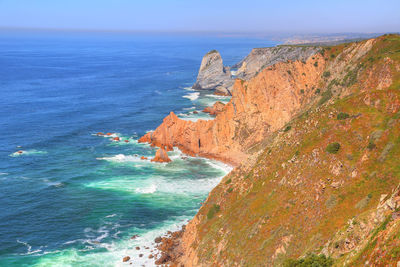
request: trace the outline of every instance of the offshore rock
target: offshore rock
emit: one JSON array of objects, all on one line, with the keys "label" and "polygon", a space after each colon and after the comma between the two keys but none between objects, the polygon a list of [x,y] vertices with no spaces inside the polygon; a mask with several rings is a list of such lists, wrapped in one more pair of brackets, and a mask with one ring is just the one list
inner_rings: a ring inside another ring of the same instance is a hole
[{"label": "offshore rock", "polygon": [[204,90],[215,90],[220,93],[230,95],[231,91],[234,81],[231,75],[229,67],[224,67],[222,59],[220,54],[217,50],[212,50],[205,55],[202,60],[196,83],[192,87],[193,89]]},{"label": "offshore rock", "polygon": [[163,146],[162,148],[158,149],[155,156],[151,161],[154,162],[158,162],[163,163],[170,162],[171,160],[168,156],[166,151]]}]

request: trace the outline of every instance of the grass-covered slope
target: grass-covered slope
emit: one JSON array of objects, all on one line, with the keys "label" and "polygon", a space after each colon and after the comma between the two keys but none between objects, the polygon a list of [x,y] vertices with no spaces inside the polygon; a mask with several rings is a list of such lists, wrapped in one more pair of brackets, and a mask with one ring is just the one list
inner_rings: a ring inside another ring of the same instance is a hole
[{"label": "grass-covered slope", "polygon": [[396,35],[386,35],[375,40],[326,48],[323,52],[329,62],[321,80],[321,87],[314,90],[319,96],[310,107],[281,130],[267,137],[263,151],[247,163],[231,172],[211,193],[189,228],[191,232],[184,237],[184,261],[200,266],[269,266],[290,264],[289,259],[297,259],[305,256],[309,253],[324,254],[333,258],[336,265],[359,265],[370,264],[394,266],[400,259],[400,215],[396,215],[400,200],[399,192],[395,190],[400,182],[400,37]]}]

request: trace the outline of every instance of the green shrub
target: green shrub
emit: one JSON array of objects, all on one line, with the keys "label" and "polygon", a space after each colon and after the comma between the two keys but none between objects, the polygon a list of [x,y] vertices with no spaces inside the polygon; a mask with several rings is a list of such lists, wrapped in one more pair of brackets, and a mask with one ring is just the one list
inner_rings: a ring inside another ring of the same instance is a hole
[{"label": "green shrub", "polygon": [[215,204],[213,204],[213,205],[210,209],[207,214],[207,218],[210,219],[212,219],[214,216],[216,212],[217,214],[220,210],[220,206]]},{"label": "green shrub", "polygon": [[321,105],[328,101],[328,100],[332,98],[333,94],[331,90],[326,90],[326,91],[322,93],[321,98],[319,102],[319,105]]},{"label": "green shrub", "polygon": [[337,115],[337,120],[342,120],[346,119],[350,117],[349,114],[341,112]]},{"label": "green shrub", "polygon": [[231,193],[233,190],[233,188],[230,188],[226,191],[229,193]]},{"label": "green shrub", "polygon": [[231,181],[233,180],[229,179],[224,183],[227,184],[231,183]]},{"label": "green shrub", "polygon": [[331,74],[330,71],[326,71],[323,73],[323,77],[326,78],[330,77]]},{"label": "green shrub", "polygon": [[291,71],[289,70],[287,70],[287,72],[290,76],[291,75]]},{"label": "green shrub", "polygon": [[340,149],[340,147],[341,147],[339,143],[335,142],[336,143],[332,143],[327,146],[326,149],[327,152],[332,154],[336,154]]},{"label": "green shrub", "polygon": [[315,94],[320,94],[321,89],[320,91],[319,87],[317,90],[316,88]]},{"label": "green shrub", "polygon": [[376,148],[376,146],[374,142],[370,140],[368,145],[367,146],[368,150],[372,151],[372,150]]},{"label": "green shrub", "polygon": [[314,64],[315,67],[318,67],[318,63],[317,60]]},{"label": "green shrub", "polygon": [[305,91],[303,90],[305,89],[301,89],[300,92],[302,94],[304,94]]},{"label": "green shrub", "polygon": [[349,87],[356,83],[357,81],[357,70],[353,70],[349,71],[343,79],[342,85],[343,84],[345,86]]},{"label": "green shrub", "polygon": [[291,130],[292,127],[289,125],[285,127],[284,132],[289,132],[287,131]]},{"label": "green shrub", "polygon": [[334,262],[333,259],[324,255],[319,255],[311,254],[305,257],[306,258],[296,260],[294,259],[290,259],[286,260],[283,264],[284,267],[328,267],[332,266]]}]

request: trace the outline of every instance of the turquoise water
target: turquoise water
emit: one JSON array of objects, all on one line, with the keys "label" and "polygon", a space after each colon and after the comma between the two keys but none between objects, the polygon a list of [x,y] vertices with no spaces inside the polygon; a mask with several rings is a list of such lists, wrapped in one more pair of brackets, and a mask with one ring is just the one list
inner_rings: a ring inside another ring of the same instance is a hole
[{"label": "turquoise water", "polygon": [[[184,119],[211,119],[206,113],[193,114],[194,109],[199,111],[218,100],[228,102],[229,98],[217,97],[208,92],[197,92],[187,89],[195,80],[202,56],[211,49],[218,49],[227,64],[233,64],[249,53],[252,47],[274,45],[269,41],[244,39],[186,36],[35,32],[4,32],[0,33],[0,158],[0,266],[123,266],[122,257],[131,256],[133,266],[154,265],[149,258],[155,237],[178,228],[192,218],[209,192],[231,168],[221,163],[201,158],[186,157],[177,150],[169,152],[172,163],[160,164],[140,159],[141,155],[152,158],[156,150],[148,145],[136,143],[139,137],[156,127],[171,110]],[[121,142],[112,141],[109,137],[97,136],[97,132],[109,132],[121,138]],[[135,240],[130,239],[134,235],[140,235]]]}]

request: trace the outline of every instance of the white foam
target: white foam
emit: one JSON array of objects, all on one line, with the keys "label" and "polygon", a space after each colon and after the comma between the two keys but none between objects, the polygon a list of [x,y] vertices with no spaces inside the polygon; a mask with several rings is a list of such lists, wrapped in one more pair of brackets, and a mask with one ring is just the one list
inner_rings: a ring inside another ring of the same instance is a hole
[{"label": "white foam", "polygon": [[192,101],[193,101],[199,98],[200,94],[199,92],[192,92],[194,93],[190,93],[188,94],[183,96],[183,98],[186,98]]},{"label": "white foam", "polygon": [[188,108],[183,108],[183,110],[195,110],[196,108],[197,107],[193,106]]},{"label": "white foam", "polygon": [[32,250],[32,246],[28,244],[29,243],[23,241],[17,240],[17,244],[18,243],[22,244],[27,247],[27,252],[24,254],[22,255],[28,255],[38,253],[42,251],[41,248],[40,248],[36,250]]},{"label": "white foam", "polygon": [[108,138],[113,138],[122,136],[118,133],[112,133],[109,135],[106,134],[108,133],[105,133],[101,135],[98,134],[98,133],[94,133],[90,135],[96,136]]},{"label": "white foam", "polygon": [[[40,155],[47,154],[47,152],[45,151],[41,151],[33,149],[29,150],[20,150],[9,155],[11,157],[15,157],[31,155]],[[23,153],[18,153],[21,152]]]},{"label": "white foam", "polygon": [[151,194],[156,192],[157,190],[157,186],[155,184],[151,184],[150,186],[142,188],[139,188],[135,189],[136,194],[137,193],[146,194]]},{"label": "white foam", "polygon": [[118,163],[127,162],[143,162],[146,160],[141,160],[139,156],[126,155],[122,154],[116,154],[118,155],[108,157],[104,157],[96,158],[98,160],[104,160],[114,162],[120,162]]}]

